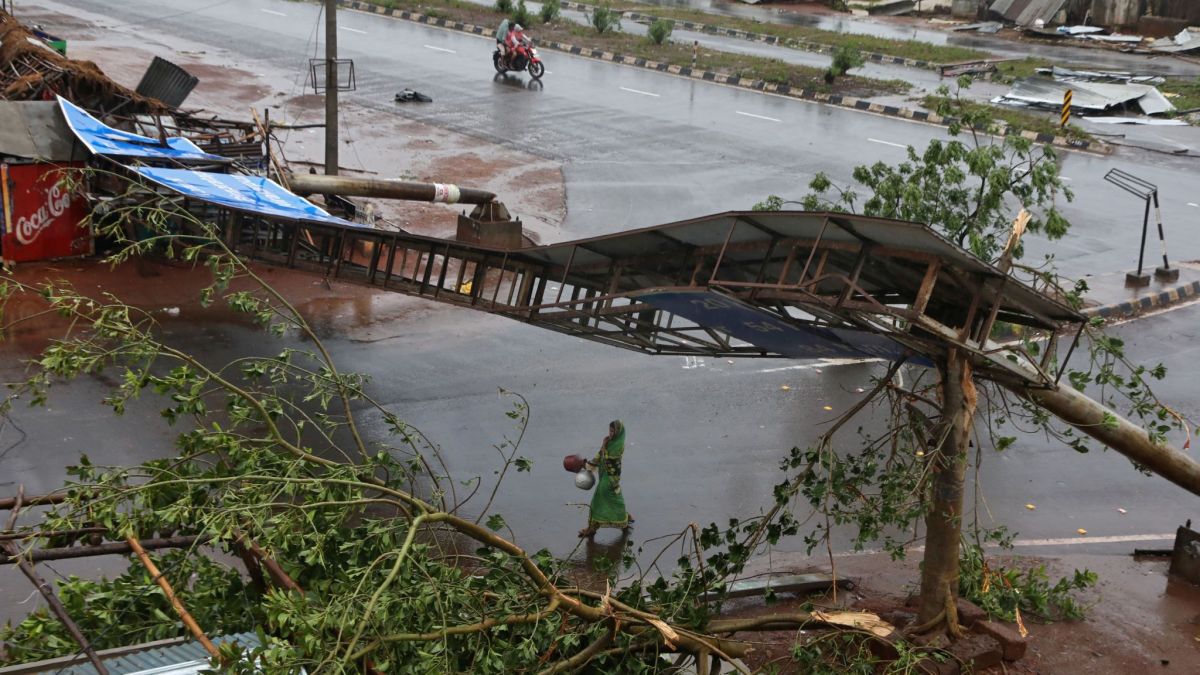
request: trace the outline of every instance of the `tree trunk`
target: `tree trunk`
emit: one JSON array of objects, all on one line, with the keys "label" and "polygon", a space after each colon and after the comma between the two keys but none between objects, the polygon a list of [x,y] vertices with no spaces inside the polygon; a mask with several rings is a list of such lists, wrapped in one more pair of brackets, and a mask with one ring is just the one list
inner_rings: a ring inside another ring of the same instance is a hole
[{"label": "tree trunk", "polygon": [[[1200,464],[1172,445],[1154,443],[1142,427],[1118,415],[1097,401],[1067,385],[1052,390],[1026,388],[1011,384],[1002,383],[1013,392],[1027,399],[1145,468],[1165,478],[1196,495],[1200,495]],[[1115,423],[1105,424],[1106,414],[1115,419]]]},{"label": "tree trunk", "polygon": [[947,428],[943,427],[940,446],[937,452],[929,509],[926,519],[926,542],[921,574],[920,598],[917,623],[924,624],[935,621],[948,605],[957,591],[966,459],[977,399],[970,362],[962,352],[952,349],[944,363],[939,365],[942,394],[942,417]]}]

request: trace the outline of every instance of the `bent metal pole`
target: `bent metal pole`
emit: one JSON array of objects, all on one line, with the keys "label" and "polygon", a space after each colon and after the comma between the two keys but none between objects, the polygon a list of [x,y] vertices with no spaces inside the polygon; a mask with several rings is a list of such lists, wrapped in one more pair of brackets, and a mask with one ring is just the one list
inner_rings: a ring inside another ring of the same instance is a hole
[{"label": "bent metal pole", "polygon": [[432,202],[478,204],[487,204],[496,200],[496,194],[487,191],[448,184],[411,182],[389,179],[381,179],[301,173],[294,173],[289,176],[289,183],[293,192],[300,195],[317,194],[332,194],[342,196],[356,196]]}]

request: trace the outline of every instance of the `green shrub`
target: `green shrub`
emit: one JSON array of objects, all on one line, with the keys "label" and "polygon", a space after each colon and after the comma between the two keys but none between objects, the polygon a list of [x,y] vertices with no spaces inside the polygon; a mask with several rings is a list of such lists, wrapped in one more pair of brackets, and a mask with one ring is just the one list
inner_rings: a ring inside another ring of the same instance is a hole
[{"label": "green shrub", "polygon": [[514,9],[513,0],[496,0],[495,9],[498,13],[507,14],[511,13]]},{"label": "green shrub", "polygon": [[590,24],[601,34],[615,30],[620,28],[620,13],[612,9],[610,5],[605,4],[595,8],[589,17]]},{"label": "green shrub", "polygon": [[561,6],[560,0],[544,0],[541,7],[540,13],[540,17],[543,23],[550,23],[560,16]]},{"label": "green shrub", "polygon": [[648,28],[648,35],[653,42],[660,45],[668,40],[673,30],[674,21],[662,18],[657,18]]},{"label": "green shrub", "polygon": [[860,50],[854,47],[846,45],[840,45],[835,48],[833,52],[831,65],[828,72],[834,77],[837,77],[846,74],[850,69],[860,67],[864,65],[865,61]]}]

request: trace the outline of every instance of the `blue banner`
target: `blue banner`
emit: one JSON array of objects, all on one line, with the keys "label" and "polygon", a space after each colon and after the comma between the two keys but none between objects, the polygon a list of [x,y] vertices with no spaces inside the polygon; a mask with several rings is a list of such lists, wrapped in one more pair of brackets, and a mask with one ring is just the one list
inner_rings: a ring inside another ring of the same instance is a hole
[{"label": "blue banner", "polygon": [[[852,329],[806,326],[791,322],[739,300],[710,290],[697,289],[650,291],[633,296],[638,300],[685,318],[699,325],[719,331],[772,353],[795,359],[874,357],[887,360],[896,360],[912,355],[908,348],[884,336]],[[914,363],[929,363],[925,358],[913,358]]]},{"label": "blue banner", "polygon": [[258,176],[234,175],[174,169],[143,167],[127,167],[150,180],[188,197],[237,210],[249,212],[280,219],[362,227],[356,224],[331,215],[312,203],[290,192],[271,180]]},{"label": "blue banner", "polygon": [[180,137],[167,137],[165,145],[158,140],[107,126],[81,108],[60,96],[58,101],[67,124],[88,150],[93,154],[157,160],[220,162],[230,162],[228,158],[206,153],[188,139]]}]

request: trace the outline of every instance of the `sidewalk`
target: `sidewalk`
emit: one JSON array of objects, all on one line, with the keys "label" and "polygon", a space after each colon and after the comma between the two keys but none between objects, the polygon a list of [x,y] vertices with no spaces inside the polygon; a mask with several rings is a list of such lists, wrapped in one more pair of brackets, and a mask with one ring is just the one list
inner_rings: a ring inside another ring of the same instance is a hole
[{"label": "sidewalk", "polygon": [[1159,309],[1192,300],[1200,296],[1200,263],[1186,262],[1171,265],[1173,269],[1179,267],[1179,278],[1172,282],[1161,282],[1153,276],[1154,263],[1147,263],[1144,271],[1151,275],[1151,285],[1139,288],[1129,288],[1125,286],[1125,271],[1114,272],[1096,275],[1086,279],[1089,287],[1085,300],[1084,314],[1090,317],[1117,318],[1130,317],[1152,309]]},{"label": "sidewalk", "polygon": [[[1044,624],[1027,617],[1028,651],[1022,660],[984,671],[988,673],[1063,675],[1082,673],[1101,675],[1141,672],[1192,673],[1200,659],[1200,587],[1167,576],[1167,558],[1134,558],[1131,549],[1110,554],[1070,553],[1058,556],[991,555],[989,563],[1023,568],[1044,563],[1051,580],[1070,575],[1075,570],[1089,569],[1099,575],[1099,584],[1079,597],[1088,608],[1085,619]],[[835,558],[838,577],[850,578],[856,585],[850,592],[840,591],[838,604],[883,614],[903,608],[909,591],[914,592],[919,581],[919,556],[896,562],[883,553],[842,556]],[[772,573],[830,572],[829,559],[776,553],[770,566]],[[807,598],[782,595],[770,611],[784,613]],[[728,608],[735,612],[751,604],[748,599]],[[753,564],[749,574],[766,572]],[[757,634],[758,639],[768,640],[770,634]],[[790,645],[790,635],[778,637]]]}]

